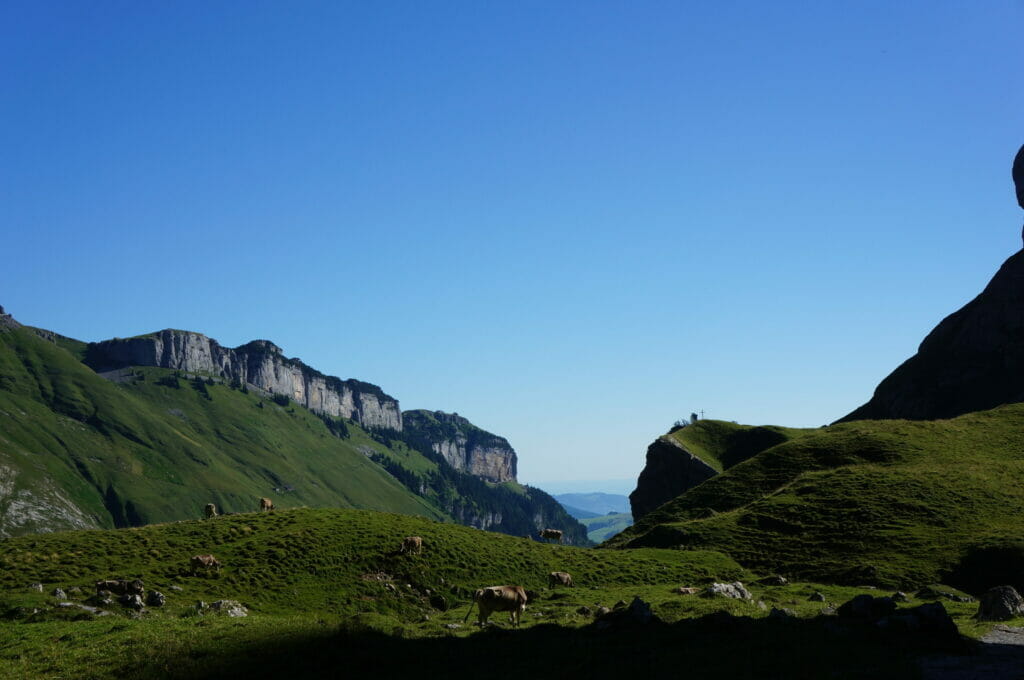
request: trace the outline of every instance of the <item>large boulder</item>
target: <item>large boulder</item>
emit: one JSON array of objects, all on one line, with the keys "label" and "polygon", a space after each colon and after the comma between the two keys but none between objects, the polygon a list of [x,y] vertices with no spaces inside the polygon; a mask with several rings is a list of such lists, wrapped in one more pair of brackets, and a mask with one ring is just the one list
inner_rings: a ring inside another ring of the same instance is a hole
[{"label": "large boulder", "polygon": [[736,599],[750,600],[754,598],[746,587],[739,581],[730,583],[713,583],[701,594],[705,597],[724,597]]},{"label": "large boulder", "polygon": [[868,621],[877,621],[895,612],[896,604],[890,597],[874,597],[867,594],[863,594],[855,597],[839,607],[838,614],[841,618]]},{"label": "large boulder", "polygon": [[145,607],[141,596],[137,593],[126,593],[119,598],[119,602],[122,606],[139,611]]},{"label": "large boulder", "polygon": [[978,611],[975,616],[978,620],[987,621],[1002,621],[1011,619],[1024,613],[1024,600],[1013,586],[1004,585],[994,587],[988,590],[981,598]]},{"label": "large boulder", "polygon": [[606,630],[614,628],[630,628],[663,623],[661,619],[654,614],[649,604],[638,597],[634,597],[633,601],[628,606],[620,607],[610,611],[603,607],[598,610],[598,617],[593,625],[598,630]]},{"label": "large boulder", "polygon": [[231,617],[247,617],[248,611],[240,602],[232,600],[219,600],[211,603],[210,608],[218,612],[223,613]]}]

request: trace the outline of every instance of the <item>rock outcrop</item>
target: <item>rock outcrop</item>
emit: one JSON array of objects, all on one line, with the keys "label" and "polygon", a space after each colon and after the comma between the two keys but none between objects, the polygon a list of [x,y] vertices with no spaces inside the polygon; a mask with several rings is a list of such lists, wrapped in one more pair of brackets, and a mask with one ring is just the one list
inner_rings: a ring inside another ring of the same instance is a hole
[{"label": "rock outcrop", "polygon": [[645,466],[638,479],[636,488],[629,496],[634,522],[656,508],[717,474],[716,470],[669,436],[662,436],[648,447]]},{"label": "rock outcrop", "polygon": [[1021,208],[1024,208],[1024,145],[1022,145],[1015,158],[1012,168],[1012,176],[1015,186],[1017,201]]},{"label": "rock outcrop", "polygon": [[440,455],[453,468],[495,483],[515,481],[516,477],[517,455],[506,439],[481,429],[456,413],[447,413],[439,411],[413,410],[402,413],[407,441],[413,441],[417,448]]},{"label": "rock outcrop", "polygon": [[218,376],[227,381],[236,381],[276,395],[284,395],[315,412],[355,420],[364,427],[403,430],[402,415],[397,400],[387,395],[377,386],[356,380],[347,380],[325,375],[294,358],[286,358],[279,347],[267,340],[256,340],[235,348],[223,348],[217,341],[199,333],[167,329],[149,335],[91,343],[87,350],[85,362],[98,373],[130,366],[151,366]]},{"label": "rock outcrop", "polygon": [[993,587],[986,592],[981,598],[975,618],[982,621],[1003,621],[1012,619],[1024,613],[1024,601],[1013,586],[1005,585]]},{"label": "rock outcrop", "polygon": [[[949,418],[971,412],[990,409],[1003,404],[1024,401],[1024,262],[1024,250],[1007,259],[982,293],[962,308],[944,319],[922,342],[916,355],[907,360],[881,382],[869,402],[842,418],[838,422],[872,419],[900,419],[923,420]],[[1018,204],[1024,209],[1024,145],[1015,156],[1012,172]]]},{"label": "rock outcrop", "polygon": [[21,327],[21,324],[16,321],[11,315],[5,312],[4,308],[0,305],[0,330],[7,329],[12,329]]},{"label": "rock outcrop", "polygon": [[870,401],[843,418],[839,422],[870,419],[900,419],[923,420],[949,418],[971,412],[990,409],[1003,404],[1024,401],[1024,250],[1009,257],[980,295],[941,322],[922,342],[916,355],[907,360],[880,383]]}]

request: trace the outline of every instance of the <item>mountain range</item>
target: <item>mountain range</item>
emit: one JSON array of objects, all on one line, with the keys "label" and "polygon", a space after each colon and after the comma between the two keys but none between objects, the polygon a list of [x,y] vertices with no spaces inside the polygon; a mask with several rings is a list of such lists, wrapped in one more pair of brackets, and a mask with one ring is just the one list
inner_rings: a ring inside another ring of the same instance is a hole
[{"label": "mountain range", "polygon": [[586,543],[586,531],[545,492],[516,482],[516,454],[506,439],[480,429],[461,416],[439,411],[401,411],[397,400],[372,383],[326,376],[263,339],[230,349],[199,333],[170,329],[135,337],[87,344],[43,329],[25,327],[0,308],[0,536],[75,528],[134,526],[197,517],[207,502],[226,512],[250,511],[261,496],[271,498],[277,507],[312,506],[362,508],[414,514],[517,535],[535,535],[541,528],[562,528],[569,542]]}]

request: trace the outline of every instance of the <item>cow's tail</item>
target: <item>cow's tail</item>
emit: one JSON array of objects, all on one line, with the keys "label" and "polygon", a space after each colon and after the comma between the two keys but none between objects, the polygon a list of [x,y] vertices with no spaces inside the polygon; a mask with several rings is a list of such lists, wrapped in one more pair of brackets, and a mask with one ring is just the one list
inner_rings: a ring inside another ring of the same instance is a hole
[{"label": "cow's tail", "polygon": [[473,607],[476,602],[474,599],[470,604],[469,608],[466,615],[464,619],[464,623],[467,622],[469,617],[472,612]]}]

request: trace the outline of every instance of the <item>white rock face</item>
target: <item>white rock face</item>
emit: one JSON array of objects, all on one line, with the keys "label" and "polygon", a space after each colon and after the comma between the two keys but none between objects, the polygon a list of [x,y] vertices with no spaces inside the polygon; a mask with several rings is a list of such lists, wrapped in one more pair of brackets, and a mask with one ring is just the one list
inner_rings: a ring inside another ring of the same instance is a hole
[{"label": "white rock face", "polygon": [[315,412],[352,419],[364,426],[401,430],[403,425],[398,402],[373,385],[355,380],[346,380],[324,375],[297,360],[284,357],[280,348],[268,341],[258,340],[234,349],[221,347],[215,340],[198,333],[173,330],[165,330],[146,336],[105,341],[91,345],[90,364],[96,371],[126,366],[153,366],[189,372],[207,373],[231,381],[237,381],[277,395],[284,395]]},{"label": "white rock face", "polygon": [[0,463],[0,538],[36,532],[99,528],[98,523],[79,508],[46,476],[29,481],[23,479],[13,467]]},{"label": "white rock face", "polygon": [[482,430],[458,414],[419,410],[406,412],[403,416],[405,426],[419,434],[428,441],[432,450],[444,458],[453,468],[496,483],[515,481],[517,458],[515,451],[504,438]]}]

